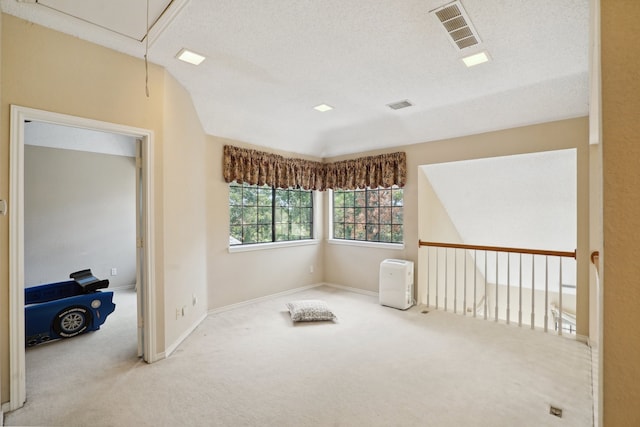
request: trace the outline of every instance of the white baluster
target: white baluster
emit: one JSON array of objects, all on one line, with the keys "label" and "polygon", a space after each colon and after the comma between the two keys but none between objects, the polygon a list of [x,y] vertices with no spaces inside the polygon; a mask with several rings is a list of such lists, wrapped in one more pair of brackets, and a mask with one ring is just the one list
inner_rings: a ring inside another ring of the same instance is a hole
[{"label": "white baluster", "polygon": [[506,320],[507,324],[510,324],[510,253],[507,253],[507,299],[506,316]]},{"label": "white baluster", "polygon": [[531,319],[530,328],[533,329],[535,328],[535,255],[532,255],[532,287],[531,296],[532,294],[531,301]]},{"label": "white baluster", "polygon": [[498,305],[499,290],[498,269],[498,264],[499,252],[496,251],[495,256],[496,256],[495,269],[495,294],[496,292],[495,301],[495,312],[494,321],[498,323],[498,312],[499,314]]},{"label": "white baluster", "polygon": [[520,252],[519,257],[519,302],[518,321],[518,326],[522,327],[522,255]]},{"label": "white baluster", "polygon": [[445,248],[445,254],[444,273],[445,271],[444,283],[445,287],[444,288],[444,311],[447,311],[448,307],[448,254],[448,250],[449,249]]},{"label": "white baluster", "polygon": [[544,331],[548,333],[548,256],[545,256],[545,294],[544,315]]},{"label": "white baluster", "polygon": [[487,252],[485,249],[484,254],[484,320],[487,320],[488,316],[488,309],[487,304],[488,302],[487,293]]},{"label": "white baluster", "polygon": [[562,336],[563,324],[563,299],[562,276],[562,257],[559,257],[559,304],[558,311],[559,309],[558,318],[558,335]]},{"label": "white baluster", "polygon": [[458,249],[454,248],[454,306],[453,308],[454,314],[457,314],[457,250]]},{"label": "white baluster", "polygon": [[463,253],[464,258],[463,259],[464,278],[463,287],[463,312],[466,317],[467,309],[467,264],[468,264],[466,260],[467,258],[467,250],[464,250]]},{"label": "white baluster", "polygon": [[473,308],[473,318],[477,317],[477,269],[478,271],[477,264],[477,250],[474,249],[474,264],[473,262],[474,270],[474,287]]},{"label": "white baluster", "polygon": [[431,283],[430,277],[431,273],[430,264],[430,247],[427,246],[427,287],[426,304],[428,308],[430,304],[430,281]]},{"label": "white baluster", "polygon": [[439,307],[439,282],[440,284],[439,277],[439,256],[440,248],[436,248],[436,258],[435,262],[436,262],[435,270],[436,290],[435,289],[436,295],[435,294],[436,301],[435,308],[438,309]]}]

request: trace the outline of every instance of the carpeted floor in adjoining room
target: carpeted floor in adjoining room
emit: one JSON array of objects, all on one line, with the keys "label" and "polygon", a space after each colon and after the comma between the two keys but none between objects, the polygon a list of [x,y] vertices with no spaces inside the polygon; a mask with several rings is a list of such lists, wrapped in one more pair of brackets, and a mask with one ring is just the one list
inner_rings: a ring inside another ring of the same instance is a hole
[{"label": "carpeted floor in adjoining room", "polygon": [[[592,426],[591,361],[589,347],[573,340],[438,311],[415,307],[405,311],[380,306],[374,297],[324,286],[210,315],[169,358],[148,366],[131,355],[131,342],[125,351],[107,340],[99,344],[98,336],[117,326],[110,318],[101,331],[87,335],[92,341],[93,371],[76,375],[73,368],[88,358],[71,351],[46,369],[57,371],[55,375],[30,374],[31,351],[27,352],[28,401],[24,408],[5,415],[6,425],[85,426],[530,426]],[[292,325],[285,303],[293,299],[323,299],[339,318],[335,321]],[[550,404],[564,409],[562,419],[549,414]],[[118,362],[102,369],[102,358],[114,357]]]}]

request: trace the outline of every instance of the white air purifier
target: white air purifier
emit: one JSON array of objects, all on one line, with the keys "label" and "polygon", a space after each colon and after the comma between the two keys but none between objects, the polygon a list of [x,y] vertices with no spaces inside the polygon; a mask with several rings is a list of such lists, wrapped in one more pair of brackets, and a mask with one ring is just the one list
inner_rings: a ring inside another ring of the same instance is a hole
[{"label": "white air purifier", "polygon": [[379,281],[379,301],[381,305],[395,308],[405,310],[413,305],[414,265],[412,261],[393,259],[386,259],[380,264]]}]

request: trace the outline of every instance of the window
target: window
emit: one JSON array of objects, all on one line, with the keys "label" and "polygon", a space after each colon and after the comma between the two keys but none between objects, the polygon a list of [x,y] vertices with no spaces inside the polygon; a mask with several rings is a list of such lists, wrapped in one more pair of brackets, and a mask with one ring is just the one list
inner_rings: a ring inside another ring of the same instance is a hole
[{"label": "window", "polygon": [[235,183],[230,183],[229,194],[230,226],[230,246],[236,245],[277,242],[311,239],[313,230],[313,212],[312,191],[297,189],[275,189],[268,186],[243,185]]},{"label": "window", "polygon": [[391,188],[385,188],[354,190],[333,190],[333,239],[391,243],[403,243],[403,190],[395,186]]}]

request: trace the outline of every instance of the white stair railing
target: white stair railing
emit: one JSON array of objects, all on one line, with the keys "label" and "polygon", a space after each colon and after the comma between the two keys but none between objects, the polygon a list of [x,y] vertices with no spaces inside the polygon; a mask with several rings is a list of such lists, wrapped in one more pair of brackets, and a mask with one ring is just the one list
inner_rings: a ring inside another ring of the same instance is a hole
[{"label": "white stair railing", "polygon": [[563,332],[576,333],[575,305],[576,299],[576,251],[571,252],[445,243],[419,241],[419,246],[425,249],[427,275],[421,274],[423,290],[426,286],[426,305],[464,315],[482,316],[485,320],[502,321],[508,324],[515,323],[520,327],[540,328],[547,332],[551,329],[561,336]]}]

